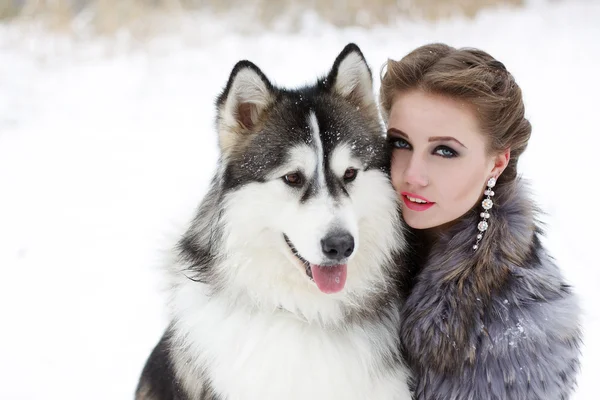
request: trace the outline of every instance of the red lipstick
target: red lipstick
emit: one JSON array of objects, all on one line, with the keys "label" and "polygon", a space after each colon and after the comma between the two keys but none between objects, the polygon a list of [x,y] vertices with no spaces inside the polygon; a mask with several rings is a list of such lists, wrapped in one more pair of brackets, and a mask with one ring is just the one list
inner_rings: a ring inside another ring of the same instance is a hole
[{"label": "red lipstick", "polygon": [[[416,211],[425,211],[431,207],[436,203],[430,201],[423,197],[412,193],[406,192],[401,192],[402,198],[406,206],[410,209]],[[427,203],[418,203],[410,201],[408,198],[409,197],[422,200]]]}]

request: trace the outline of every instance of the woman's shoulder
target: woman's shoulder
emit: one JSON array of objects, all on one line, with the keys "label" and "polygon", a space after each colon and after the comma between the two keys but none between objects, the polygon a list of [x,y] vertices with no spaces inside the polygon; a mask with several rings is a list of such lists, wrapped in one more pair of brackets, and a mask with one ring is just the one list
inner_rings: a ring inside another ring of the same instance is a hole
[{"label": "woman's shoulder", "polygon": [[[401,329],[403,342],[416,375],[415,391],[417,399],[451,398],[510,399],[567,398],[574,389],[579,371],[581,338],[579,304],[573,290],[564,280],[559,269],[535,237],[530,257],[507,268],[504,282],[493,285],[475,274],[457,277],[456,281],[438,284],[426,277],[418,281],[404,308],[405,324]],[[492,268],[505,268],[506,264],[501,261]]]},{"label": "woman's shoulder", "polygon": [[546,254],[544,248],[537,249],[538,258],[525,267],[515,269],[506,285],[491,297],[489,304],[481,311],[481,326],[475,338],[477,360],[494,360],[493,362],[475,361],[471,367],[504,384],[508,398],[531,398],[527,396],[535,394],[542,398],[564,398],[573,390],[580,365],[581,328],[580,323],[580,310],[577,298],[572,289],[564,280],[558,267]]},{"label": "woman's shoulder", "polygon": [[[562,315],[569,316],[567,325],[574,326],[579,314],[578,300],[572,288],[566,281],[560,268],[542,241],[543,233],[540,217],[542,212],[536,205],[528,185],[524,180],[518,180],[508,190],[509,192],[498,206],[499,222],[505,227],[497,233],[495,248],[488,262],[496,268],[503,268],[507,271],[504,285],[498,287],[492,299],[495,307],[502,310],[508,304],[515,306],[515,312],[527,312],[530,318],[535,318],[539,323],[553,320]],[[554,314],[554,318],[550,318],[547,312]]]},{"label": "woman's shoulder", "polygon": [[488,323],[488,329],[491,337],[497,341],[507,340],[507,344],[521,339],[532,343],[530,347],[539,344],[572,339],[578,342],[580,335],[580,311],[579,300],[572,287],[567,283],[555,261],[550,257],[536,234],[532,244],[532,250],[529,257],[523,265],[511,266],[507,282],[491,296],[487,311],[484,318]]}]

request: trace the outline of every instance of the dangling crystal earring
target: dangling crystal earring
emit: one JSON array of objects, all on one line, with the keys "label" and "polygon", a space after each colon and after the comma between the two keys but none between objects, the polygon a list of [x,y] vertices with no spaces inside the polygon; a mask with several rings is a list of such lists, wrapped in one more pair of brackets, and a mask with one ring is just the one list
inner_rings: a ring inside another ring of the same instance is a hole
[{"label": "dangling crystal earring", "polygon": [[493,177],[488,180],[487,185],[487,189],[483,192],[487,197],[483,200],[481,204],[484,210],[484,211],[480,213],[480,217],[482,217],[482,219],[477,226],[479,231],[477,235],[477,240],[473,247],[474,250],[478,250],[479,244],[483,237],[483,233],[488,229],[488,220],[490,216],[489,211],[493,207],[493,202],[491,199],[495,194],[492,190],[496,183],[496,178]]}]

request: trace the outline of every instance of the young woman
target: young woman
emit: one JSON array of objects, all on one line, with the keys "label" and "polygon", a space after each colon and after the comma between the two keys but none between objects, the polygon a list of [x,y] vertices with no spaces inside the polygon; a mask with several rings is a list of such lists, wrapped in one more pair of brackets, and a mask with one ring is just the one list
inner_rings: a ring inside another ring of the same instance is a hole
[{"label": "young woman", "polygon": [[399,61],[388,61],[381,85],[381,102],[388,128],[388,138],[393,147],[392,180],[403,206],[403,217],[415,234],[415,274],[412,288],[405,303],[402,338],[407,360],[414,373],[414,397],[419,400],[534,400],[567,399],[573,391],[579,367],[580,328],[578,303],[571,289],[564,281],[560,271],[540,242],[541,231],[536,220],[536,208],[528,193],[526,185],[517,175],[517,163],[529,140],[532,127],[525,117],[521,90],[503,64],[479,49],[456,49],[440,43],[419,47]]}]

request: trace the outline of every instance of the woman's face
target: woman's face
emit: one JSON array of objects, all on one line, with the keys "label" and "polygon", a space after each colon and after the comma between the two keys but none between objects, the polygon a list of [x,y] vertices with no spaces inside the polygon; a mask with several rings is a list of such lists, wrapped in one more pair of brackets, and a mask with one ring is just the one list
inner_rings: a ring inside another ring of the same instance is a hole
[{"label": "woman's face", "polygon": [[486,138],[479,128],[476,117],[469,104],[439,95],[429,94],[419,90],[396,95],[392,104],[388,124],[388,137],[393,147],[391,176],[393,185],[402,201],[403,216],[408,225],[417,229],[433,228],[452,222],[470,210],[481,198],[488,179],[492,177],[498,177],[508,163],[510,155],[509,150],[499,155],[489,155],[486,150]]}]

